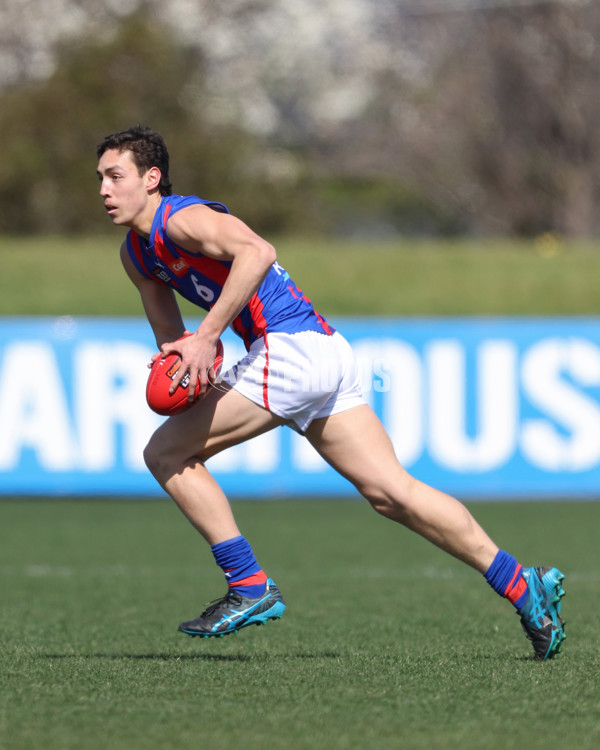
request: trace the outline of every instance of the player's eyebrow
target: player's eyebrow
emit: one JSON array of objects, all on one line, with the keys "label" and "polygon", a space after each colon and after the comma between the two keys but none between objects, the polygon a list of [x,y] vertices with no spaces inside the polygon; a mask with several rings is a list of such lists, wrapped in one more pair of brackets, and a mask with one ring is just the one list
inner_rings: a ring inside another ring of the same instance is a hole
[{"label": "player's eyebrow", "polygon": [[[115,165],[113,166],[109,166],[104,169],[104,174],[120,169],[120,165]],[[98,170],[97,169],[97,174],[101,176],[102,173]]]}]

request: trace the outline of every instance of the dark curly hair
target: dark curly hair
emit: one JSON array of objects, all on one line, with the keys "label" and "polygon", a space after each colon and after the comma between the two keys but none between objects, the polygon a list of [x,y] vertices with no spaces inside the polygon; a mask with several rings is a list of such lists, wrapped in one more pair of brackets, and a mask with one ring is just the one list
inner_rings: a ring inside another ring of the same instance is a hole
[{"label": "dark curly hair", "polygon": [[108,150],[115,150],[119,152],[130,151],[140,176],[153,167],[158,167],[161,173],[161,179],[158,187],[161,195],[166,196],[172,194],[172,188],[169,177],[169,155],[165,141],[159,133],[145,126],[139,125],[128,129],[108,135],[97,147],[97,155],[98,159]]}]

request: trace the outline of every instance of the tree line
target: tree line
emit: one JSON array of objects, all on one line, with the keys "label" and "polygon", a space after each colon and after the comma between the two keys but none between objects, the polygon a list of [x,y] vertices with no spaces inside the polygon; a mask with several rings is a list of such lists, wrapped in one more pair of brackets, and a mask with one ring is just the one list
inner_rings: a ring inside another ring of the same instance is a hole
[{"label": "tree line", "polygon": [[[287,232],[388,235],[403,233],[532,236],[552,231],[566,236],[594,236],[600,228],[597,212],[600,124],[597,88],[599,73],[600,6],[595,3],[553,3],[514,8],[503,6],[477,13],[406,15],[398,3],[397,25],[405,49],[420,63],[412,77],[402,65],[380,65],[369,80],[368,106],[321,130],[284,127],[267,134],[248,128],[243,118],[216,124],[209,111],[207,62],[200,46],[185,43],[140,12],[122,20],[116,34],[105,39],[83,37],[60,44],[54,74],[42,81],[22,81],[0,91],[0,136],[4,145],[0,181],[0,231],[4,233],[83,233],[108,230],[94,181],[96,144],[108,133],[141,122],[163,132],[171,150],[174,188],[224,202],[260,232]],[[270,81],[267,68],[263,85],[274,87],[273,103],[281,108],[281,121],[300,118],[292,84],[283,91],[281,79]],[[345,71],[340,67],[339,87]]]}]

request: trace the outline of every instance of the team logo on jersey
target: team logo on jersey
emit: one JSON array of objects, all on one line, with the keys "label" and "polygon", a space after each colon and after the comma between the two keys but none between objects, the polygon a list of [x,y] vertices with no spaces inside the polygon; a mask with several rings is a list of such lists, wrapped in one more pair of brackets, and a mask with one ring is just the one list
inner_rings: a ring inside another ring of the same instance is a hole
[{"label": "team logo on jersey", "polygon": [[183,276],[189,268],[189,264],[182,258],[177,258],[168,266],[174,274],[178,277]]}]

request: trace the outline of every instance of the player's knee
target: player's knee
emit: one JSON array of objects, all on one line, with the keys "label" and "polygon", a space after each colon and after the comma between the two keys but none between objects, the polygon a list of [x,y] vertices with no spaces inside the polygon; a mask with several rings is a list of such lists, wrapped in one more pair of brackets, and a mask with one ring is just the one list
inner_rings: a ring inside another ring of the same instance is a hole
[{"label": "player's knee", "polygon": [[145,464],[156,479],[162,484],[174,475],[182,472],[186,466],[198,462],[203,462],[213,454],[203,451],[190,452],[189,448],[182,443],[174,442],[167,432],[160,427],[151,437],[143,452]]},{"label": "player's knee", "polygon": [[390,516],[396,504],[393,499],[388,493],[376,492],[368,492],[363,493],[375,511],[380,514],[386,517]]},{"label": "player's knee", "polygon": [[360,490],[363,495],[369,502],[375,511],[385,517],[397,520],[405,516],[408,517],[411,511],[414,493],[412,491],[412,478],[407,476],[400,482],[385,484],[374,484],[363,486]]},{"label": "player's knee", "polygon": [[145,464],[156,479],[160,480],[167,476],[171,475],[177,462],[176,458],[169,449],[169,444],[161,438],[160,431],[158,431],[153,434],[145,448],[143,454]]},{"label": "player's knee", "polygon": [[363,483],[358,484],[357,482],[356,486],[359,492],[366,498],[373,508],[375,510],[380,513],[385,514],[385,510],[391,505],[392,499],[389,492],[382,485],[374,483]]},{"label": "player's knee", "polygon": [[144,461],[147,467],[154,476],[157,476],[160,460],[160,453],[156,444],[156,441],[153,435],[145,448],[143,454]]}]

